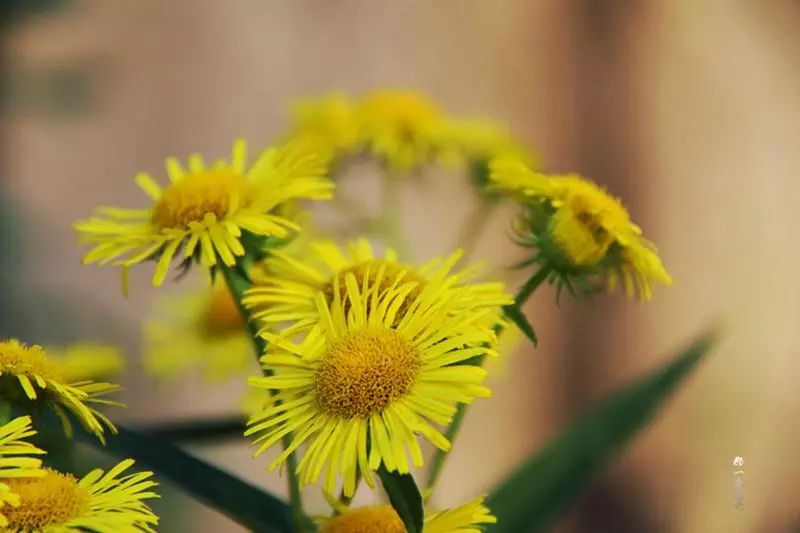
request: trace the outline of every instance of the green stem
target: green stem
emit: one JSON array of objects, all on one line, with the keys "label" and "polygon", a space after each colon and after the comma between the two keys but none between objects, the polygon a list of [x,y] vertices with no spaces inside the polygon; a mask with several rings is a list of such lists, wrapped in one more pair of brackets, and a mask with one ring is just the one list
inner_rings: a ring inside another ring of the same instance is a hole
[{"label": "green stem", "polygon": [[[247,267],[244,265],[238,265],[234,267],[221,267],[228,287],[246,324],[250,336],[253,342],[256,355],[259,359],[266,352],[267,342],[259,333],[259,328],[256,322],[252,317],[250,312],[242,303],[244,294],[252,285],[251,280],[239,269]],[[290,500],[295,527],[298,533],[315,530],[313,524],[303,510],[302,496],[297,475],[297,460],[295,454],[291,452],[286,459]],[[290,433],[281,439],[285,449],[290,445],[292,437]],[[261,367],[265,376],[271,376],[272,372],[268,369]]]},{"label": "green stem", "polygon": [[410,247],[404,233],[402,223],[401,184],[401,180],[399,176],[388,171],[383,182],[382,212],[378,220],[378,227],[385,232],[392,246],[396,248],[399,255],[407,261],[410,256]]},{"label": "green stem", "polygon": [[471,256],[480,240],[486,225],[486,221],[491,214],[494,208],[494,204],[490,204],[480,198],[480,205],[475,208],[469,215],[458,231],[457,247],[465,250],[462,260],[466,260]]},{"label": "green stem", "polygon": [[[428,471],[426,494],[430,495],[434,489],[443,471],[446,460],[449,456],[449,451],[444,451],[437,448]],[[467,408],[467,404],[459,404],[456,412],[451,422],[444,433],[445,438],[452,444],[458,433],[461,427]],[[480,357],[478,367],[483,361],[483,357]]]},{"label": "green stem", "polygon": [[515,297],[515,306],[520,307],[525,304],[525,303],[532,293],[545,281],[546,281],[551,271],[550,267],[546,264],[542,264],[537,272],[526,281],[524,285],[520,288]]},{"label": "green stem", "polygon": [[[519,289],[515,297],[513,306],[518,307],[522,306],[539,285],[545,281],[550,273],[550,268],[546,265],[542,265],[538,271]],[[437,449],[432,460],[428,472],[426,493],[431,494],[442,473],[449,451]],[[452,445],[460,430],[468,408],[468,404],[459,404],[455,415],[445,431],[444,435]],[[477,366],[482,366],[485,356],[479,356],[468,362]],[[497,324],[494,329],[498,336],[502,333],[503,327]]]}]

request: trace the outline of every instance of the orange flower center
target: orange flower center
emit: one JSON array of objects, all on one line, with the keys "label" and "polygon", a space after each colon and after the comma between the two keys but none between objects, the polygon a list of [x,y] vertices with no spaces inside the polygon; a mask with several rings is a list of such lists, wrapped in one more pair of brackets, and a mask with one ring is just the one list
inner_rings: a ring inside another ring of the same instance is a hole
[{"label": "orange flower center", "polygon": [[323,359],[316,372],[315,385],[317,400],[322,409],[343,419],[364,418],[381,411],[391,403],[409,392],[421,365],[421,358],[418,349],[404,336],[396,330],[380,327],[368,327],[350,333],[333,344]]},{"label": "orange flower center", "polygon": [[241,207],[248,205],[253,199],[255,188],[240,176],[228,169],[213,169],[185,176],[165,189],[153,210],[151,222],[157,228],[185,228],[192,222],[202,222],[206,214],[214,214],[218,220],[224,218],[230,211],[235,197]]}]

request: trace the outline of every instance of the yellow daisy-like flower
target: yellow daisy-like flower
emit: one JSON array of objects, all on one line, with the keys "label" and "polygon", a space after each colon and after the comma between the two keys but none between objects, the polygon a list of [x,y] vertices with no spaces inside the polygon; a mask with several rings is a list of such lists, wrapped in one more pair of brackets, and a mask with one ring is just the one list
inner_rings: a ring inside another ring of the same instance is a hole
[{"label": "yellow daisy-like flower", "polygon": [[256,367],[252,342],[245,327],[245,323],[233,297],[223,280],[217,280],[212,287],[194,287],[182,294],[165,296],[156,302],[155,315],[144,324],[144,366],[149,373],[160,378],[174,377],[191,368],[199,368],[203,370],[205,378],[210,381],[220,381],[245,374]]},{"label": "yellow daisy-like flower", "polygon": [[122,373],[125,368],[125,360],[119,349],[115,346],[89,342],[83,342],[70,345],[64,348],[48,347],[45,351],[53,361],[58,373],[65,382],[70,383],[89,380],[104,380]]},{"label": "yellow daisy-like flower", "polygon": [[538,251],[532,262],[545,263],[557,272],[599,274],[605,274],[610,290],[622,282],[628,294],[638,293],[642,300],[650,299],[654,283],[671,284],[671,278],[664,268],[653,244],[643,237],[641,229],[632,222],[627,211],[620,201],[592,182],[576,175],[547,175],[533,172],[517,159],[497,159],[492,164],[491,181],[496,188],[511,193],[524,203],[527,210],[517,224],[517,231],[521,238]]},{"label": "yellow daisy-like flower", "polygon": [[[340,514],[321,520],[320,527],[320,533],[405,533],[405,528],[400,518],[390,505],[378,505],[368,507],[343,509]],[[483,524],[496,523],[496,519],[483,503],[484,498],[479,498],[455,508],[437,512],[425,512],[423,527],[423,533],[481,533]]]},{"label": "yellow daisy-like flower", "polygon": [[270,470],[283,463],[287,455],[304,443],[310,443],[297,467],[301,484],[315,483],[327,466],[324,491],[332,493],[339,475],[343,476],[345,494],[353,495],[359,473],[371,487],[375,485],[371,472],[382,465],[389,471],[409,472],[408,450],[414,465],[421,466],[423,458],[417,435],[421,435],[445,451],[451,444],[432,424],[448,425],[459,403],[469,403],[479,397],[488,397],[491,391],[482,384],[486,370],[463,362],[475,357],[497,354],[491,347],[496,337],[480,323],[495,310],[470,308],[461,300],[469,294],[448,290],[446,278],[428,282],[419,290],[420,283],[380,264],[368,268],[360,283],[352,272],[334,279],[331,301],[320,291],[315,298],[320,327],[312,330],[298,345],[281,336],[264,333],[271,344],[261,363],[273,375],[249,379],[252,386],[275,391],[274,403],[249,420],[246,436],[254,436],[257,456],[286,435],[294,433],[291,443],[270,466]]},{"label": "yellow daisy-like flower", "polygon": [[131,533],[154,532],[159,519],[147,505],[146,500],[160,497],[150,489],[158,485],[152,479],[152,472],[123,473],[134,464],[134,460],[129,459],[121,462],[107,472],[97,468],[79,480],[71,475],[47,468],[43,477],[11,480],[9,484],[20,499],[19,505],[6,511],[7,525],[5,531],[12,533],[67,533],[81,531],[91,531],[99,533]]},{"label": "yellow daisy-like flower", "polygon": [[305,143],[299,142],[263,151],[252,166],[247,169],[246,142],[240,139],[234,143],[230,161],[220,160],[207,167],[199,154],[190,155],[187,170],[174,158],[168,158],[165,165],[171,183],[164,189],[145,172],[136,176],[136,182],[152,200],[152,206],[145,209],[99,208],[97,216],[74,224],[83,241],[95,247],[83,257],[84,263],[116,264],[128,269],[131,265],[150,259],[158,259],[153,282],[157,287],[164,281],[174,257],[179,256],[185,261],[198,260],[204,265],[211,266],[220,263],[231,266],[247,252],[248,242],[271,236],[284,237],[299,226],[277,213],[283,204],[298,199],[330,199],[333,184],[325,175],[327,171],[327,158],[310,150]]},{"label": "yellow daisy-like flower", "polygon": [[[318,292],[322,292],[329,304],[332,300],[336,281],[344,299],[346,275],[353,274],[359,287],[368,282],[380,291],[392,283],[398,275],[405,282],[416,282],[416,287],[410,294],[406,303],[399,309],[398,320],[428,283],[441,284],[449,290],[461,291],[470,295],[457,301],[473,310],[498,308],[514,301],[504,291],[504,284],[497,282],[470,283],[480,268],[475,265],[454,274],[452,269],[461,256],[460,250],[445,258],[440,257],[430,261],[416,269],[399,262],[396,252],[390,248],[381,256],[376,254],[369,242],[362,238],[349,243],[345,251],[331,241],[312,242],[307,247],[273,251],[263,264],[267,275],[244,295],[243,302],[267,330],[274,330],[283,323],[290,322],[290,326],[282,331],[283,336],[291,336],[297,333],[306,332],[318,324],[321,318],[315,300]],[[487,315],[486,327],[491,328],[499,319],[499,313]],[[382,287],[373,284],[381,266],[385,269]]]},{"label": "yellow daisy-like flower", "polygon": [[365,95],[358,104],[357,111],[362,139],[368,152],[386,163],[391,170],[403,172],[432,161],[446,145],[445,131],[446,117],[437,105],[420,94],[411,90],[388,89],[374,91]]},{"label": "yellow daisy-like flower", "polygon": [[45,476],[45,472],[41,467],[41,460],[32,456],[47,453],[24,440],[28,437],[35,435],[36,431],[32,428],[30,416],[22,416],[13,420],[0,427],[0,526],[7,526],[7,520],[3,510],[6,505],[18,506],[20,501],[19,495],[13,491],[8,483],[10,479]]},{"label": "yellow daisy-like flower", "polygon": [[89,405],[94,404],[121,406],[123,405],[100,397],[120,389],[117,385],[86,380],[75,382],[68,382],[59,374],[58,364],[48,357],[42,347],[35,345],[27,346],[15,339],[0,341],[0,398],[23,409],[30,409],[33,404],[42,404],[52,409],[60,419],[68,436],[72,435],[72,426],[66,412],[71,413],[85,430],[96,435],[104,443],[104,427],[116,434],[116,429],[109,419]]},{"label": "yellow daisy-like flower", "polygon": [[323,148],[329,152],[332,156],[345,154],[356,150],[360,142],[360,134],[355,105],[342,92],[334,92],[320,98],[296,100],[291,107],[291,117],[290,138],[305,140],[311,145]]}]

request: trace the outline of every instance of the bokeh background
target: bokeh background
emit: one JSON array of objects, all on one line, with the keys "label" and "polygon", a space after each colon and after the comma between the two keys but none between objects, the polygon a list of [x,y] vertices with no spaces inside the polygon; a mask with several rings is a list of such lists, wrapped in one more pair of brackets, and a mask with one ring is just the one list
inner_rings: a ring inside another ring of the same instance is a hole
[{"label": "bokeh background", "polygon": [[[159,171],[164,157],[198,151],[221,156],[239,134],[257,145],[269,143],[284,130],[290,100],[339,88],[355,94],[376,87],[410,87],[427,93],[450,112],[494,117],[539,151],[549,171],[580,171],[622,196],[635,218],[658,246],[676,284],[645,305],[604,296],[585,306],[566,302],[556,309],[550,289],[537,292],[529,313],[540,332],[541,348],[520,350],[494,380],[495,398],[473,407],[443,480],[438,504],[457,503],[486,490],[593,400],[656,365],[705,326],[718,324],[724,340],[660,417],[583,496],[556,528],[561,532],[643,532],[788,531],[800,527],[799,399],[800,293],[798,282],[800,211],[800,3],[787,0],[647,0],[627,2],[590,0],[296,1],[229,0],[49,1],[4,0],[1,18],[2,88],[0,219],[0,333],[43,344],[90,338],[122,344],[132,361],[124,420],[135,422],[229,413],[240,385],[212,388],[191,377],[161,388],[137,371],[141,326],[154,295],[144,271],[134,276],[132,298],[121,298],[116,270],[82,267],[70,224],[99,203],[132,205],[140,195],[131,177],[139,170]],[[418,259],[450,250],[475,201],[464,179],[435,173],[403,190],[406,231]],[[163,531],[242,531],[228,520],[165,487]],[[282,483],[253,463],[243,443],[193,447],[192,451],[278,492]],[[509,211],[499,210],[490,220],[475,254],[500,267],[511,263],[516,253],[508,238]],[[734,509],[732,458],[745,457],[744,509]],[[319,512],[325,508],[313,489],[306,492]],[[364,200],[376,192],[365,185]]]}]

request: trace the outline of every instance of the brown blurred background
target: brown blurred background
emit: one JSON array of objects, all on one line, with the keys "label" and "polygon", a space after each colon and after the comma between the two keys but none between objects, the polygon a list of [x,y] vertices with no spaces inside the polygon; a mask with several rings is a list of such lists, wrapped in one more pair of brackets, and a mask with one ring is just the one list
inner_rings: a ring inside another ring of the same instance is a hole
[{"label": "brown blurred background", "polygon": [[[2,53],[2,262],[0,333],[36,342],[59,342],[87,336],[121,343],[137,361],[141,320],[153,295],[145,272],[138,272],[130,300],[121,298],[115,270],[83,267],[69,224],[99,203],[133,205],[141,197],[131,177],[139,170],[159,171],[165,155],[225,154],[233,137],[241,134],[257,145],[273,140],[286,125],[286,104],[294,97],[340,88],[355,93],[375,87],[405,86],[426,92],[451,112],[498,118],[540,152],[549,170],[584,172],[623,198],[648,236],[657,243],[676,284],[645,305],[602,296],[589,305],[554,305],[550,289],[537,292],[529,314],[540,331],[540,348],[515,355],[505,376],[494,380],[495,398],[473,408],[444,478],[437,504],[455,504],[486,490],[589,402],[654,366],[709,323],[721,324],[725,341],[656,422],[575,505],[558,527],[558,532],[688,532],[789,531],[800,526],[800,461],[791,454],[798,450],[800,314],[798,231],[800,227],[800,3],[786,0],[646,0],[635,2],[587,0],[445,0],[433,2],[199,0],[86,2],[62,0],[37,14],[3,14]],[[403,191],[408,231],[418,259],[450,249],[474,199],[462,178],[446,175]],[[172,389],[157,388],[135,374],[129,381],[127,420],[229,412],[235,388],[209,390],[198,381],[185,380]],[[242,531],[238,526],[167,489],[163,531]],[[280,481],[253,467],[246,445],[194,449],[259,484],[278,489]],[[516,256],[506,236],[510,211],[495,214],[476,254],[501,267]],[[734,509],[731,460],[737,455],[745,457],[744,509]],[[311,505],[322,512],[322,500],[309,488]]]}]

